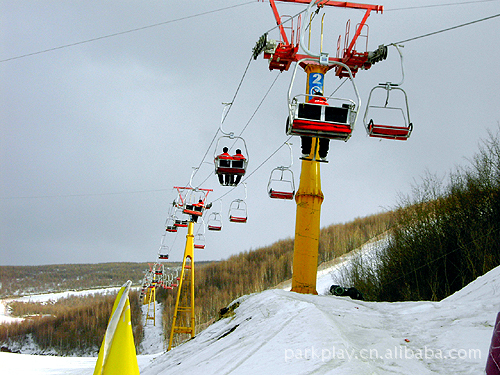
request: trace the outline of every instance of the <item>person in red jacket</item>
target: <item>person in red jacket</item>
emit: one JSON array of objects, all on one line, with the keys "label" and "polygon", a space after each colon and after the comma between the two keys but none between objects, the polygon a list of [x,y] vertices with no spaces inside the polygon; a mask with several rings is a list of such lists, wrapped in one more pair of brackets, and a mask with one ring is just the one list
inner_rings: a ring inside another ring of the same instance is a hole
[{"label": "person in red jacket", "polygon": [[[232,156],[233,160],[233,167],[243,169],[244,167],[244,162],[246,159],[243,154],[242,154],[240,149],[236,149],[236,154]],[[237,174],[235,177],[234,181],[234,185],[238,185],[244,173],[242,174]]]},{"label": "person in red jacket", "polygon": [[[217,156],[218,162],[218,167],[223,168],[230,168],[231,166],[231,161],[232,157],[231,156],[228,152],[228,147],[224,147],[223,149],[223,153]],[[217,172],[218,177],[221,185],[228,185],[230,181],[230,176],[232,175]]]}]

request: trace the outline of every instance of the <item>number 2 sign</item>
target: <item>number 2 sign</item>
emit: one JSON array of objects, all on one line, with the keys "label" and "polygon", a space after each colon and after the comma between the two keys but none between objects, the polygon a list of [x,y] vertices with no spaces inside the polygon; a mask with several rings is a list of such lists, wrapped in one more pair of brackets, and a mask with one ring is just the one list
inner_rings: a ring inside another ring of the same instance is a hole
[{"label": "number 2 sign", "polygon": [[309,95],[313,95],[317,92],[323,92],[324,76],[324,74],[320,73],[312,73],[310,74],[309,75]]}]

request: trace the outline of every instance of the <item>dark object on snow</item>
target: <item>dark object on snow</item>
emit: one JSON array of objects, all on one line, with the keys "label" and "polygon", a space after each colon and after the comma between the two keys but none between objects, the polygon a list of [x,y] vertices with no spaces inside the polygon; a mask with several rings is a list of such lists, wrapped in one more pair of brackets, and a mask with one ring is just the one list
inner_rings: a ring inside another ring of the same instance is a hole
[{"label": "dark object on snow", "polygon": [[18,350],[12,350],[7,347],[8,346],[3,346],[0,348],[0,352],[16,353],[18,354],[22,353]]},{"label": "dark object on snow", "polygon": [[485,371],[487,375],[496,375],[500,374],[500,312],[497,316],[495,326],[493,332],[492,339],[487,360],[486,367]]},{"label": "dark object on snow", "polygon": [[236,313],[234,311],[240,304],[240,302],[238,301],[226,307],[220,309],[219,314],[218,320],[232,316]]},{"label": "dark object on snow", "polygon": [[354,287],[351,287],[347,288],[337,285],[332,285],[330,288],[330,294],[338,296],[349,297],[353,299],[362,300],[364,299],[363,294]]}]

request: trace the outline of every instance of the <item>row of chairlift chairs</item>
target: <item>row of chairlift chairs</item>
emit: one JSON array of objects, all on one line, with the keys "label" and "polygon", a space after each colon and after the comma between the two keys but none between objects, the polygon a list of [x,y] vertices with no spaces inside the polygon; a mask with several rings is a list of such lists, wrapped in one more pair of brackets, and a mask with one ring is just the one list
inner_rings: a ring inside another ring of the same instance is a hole
[{"label": "row of chairlift chairs", "polygon": [[[348,66],[339,62],[330,62],[331,67],[335,65],[345,70],[352,85],[356,99],[345,98],[330,96],[324,96],[321,92],[316,97],[314,92],[292,96],[292,89],[298,66],[307,61],[316,61],[312,58],[306,58],[297,63],[293,72],[288,94],[288,106],[289,116],[287,121],[286,134],[293,135],[333,139],[347,141],[351,136],[359,112],[360,96],[354,81],[352,73]],[[369,137],[382,138],[396,140],[404,140],[408,139],[413,129],[410,119],[407,95],[401,86],[404,80],[403,57],[398,45],[393,45],[396,49],[400,56],[402,77],[399,83],[388,82],[379,84],[370,91],[364,115],[363,122]]]},{"label": "row of chairlift chairs", "polygon": [[142,284],[139,297],[142,302],[146,303],[149,302],[143,299],[147,296],[148,290],[155,288],[173,289],[178,286],[178,281],[180,280],[179,273],[179,268],[171,269],[165,269],[165,266],[159,262],[157,262],[150,266],[148,270],[146,270],[144,277],[141,284]]},{"label": "row of chairlift chairs", "polygon": [[[288,94],[288,106],[289,114],[286,130],[287,135],[293,135],[341,140],[346,141],[350,138],[359,112],[360,97],[351,72],[348,66],[338,62],[330,63],[341,66],[347,73],[357,100],[328,96],[314,97],[311,93],[292,96],[292,89],[299,61],[293,73]],[[413,129],[410,117],[406,92],[401,87],[404,80],[403,58],[398,45],[393,45],[400,55],[402,78],[399,83],[388,82],[377,85],[370,91],[364,115],[363,122],[369,137],[402,140],[408,139]],[[226,133],[222,128],[222,120],[219,128],[223,135],[218,139],[214,157],[215,173],[222,186],[237,187],[246,172],[248,164],[248,150],[244,139],[231,133]],[[290,162],[288,166],[280,166],[272,169],[266,190],[271,199],[292,200],[295,194],[294,176],[291,168],[293,161],[291,144],[287,142],[290,152]],[[182,209],[182,213],[201,217],[205,207],[206,194],[199,199],[193,196],[200,193],[200,189],[189,189],[190,196],[185,197],[179,192],[180,202],[174,202],[174,207]],[[247,194],[246,184],[244,182],[245,198],[237,198],[231,202],[228,213],[229,222],[246,223],[248,219],[246,202]],[[220,209],[209,214],[205,227],[210,231],[221,231],[223,226],[222,213],[222,202],[220,199]],[[188,220],[177,218],[175,212],[167,219],[166,232],[177,232],[178,227],[188,227]],[[195,236],[195,248],[204,249],[205,225],[204,220]],[[239,147],[233,156],[228,153],[229,149],[235,149],[235,145]],[[395,95],[399,95],[396,106],[392,104]],[[223,120],[224,115],[230,104],[226,104],[223,111]],[[223,150],[223,154],[216,154],[219,149]]]},{"label": "row of chairlift chairs", "polygon": [[[332,139],[347,141],[351,136],[359,111],[360,97],[350,69],[347,65],[337,62],[330,63],[344,69],[352,85],[356,100],[331,96],[320,96],[316,97],[310,94],[301,94],[292,96],[292,90],[298,66],[303,61],[299,61],[295,66],[288,92],[288,106],[289,114],[286,130],[287,135],[292,135]],[[410,118],[407,95],[401,86],[404,80],[403,57],[398,45],[393,45],[396,49],[400,58],[402,79],[399,83],[388,82],[379,84],[371,89],[364,114],[363,121],[366,130],[369,137],[396,140],[406,140],[410,137],[413,127]],[[226,153],[214,156],[215,171],[221,184],[225,186],[237,186],[238,182],[245,173],[248,162],[248,156],[244,159],[239,152],[234,157]],[[292,150],[288,143],[290,150],[290,164],[286,166],[280,166],[272,169],[267,188],[269,198],[289,200],[293,199],[295,194],[294,176],[291,167],[293,161]],[[244,139],[222,131],[222,125],[220,129],[224,135],[219,140],[217,146],[224,139],[229,140],[234,144],[239,141],[247,151]],[[240,209],[245,200],[238,199],[231,203],[231,207]],[[230,216],[230,221],[243,222],[234,216],[232,221]]]}]

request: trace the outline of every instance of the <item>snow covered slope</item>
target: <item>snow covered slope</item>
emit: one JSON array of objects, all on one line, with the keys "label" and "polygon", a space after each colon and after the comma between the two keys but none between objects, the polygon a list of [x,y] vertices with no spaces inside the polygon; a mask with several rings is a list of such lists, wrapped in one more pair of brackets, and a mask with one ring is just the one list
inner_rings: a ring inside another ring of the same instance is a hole
[{"label": "snow covered slope", "polygon": [[240,298],[234,316],[218,321],[193,339],[160,356],[140,373],[144,375],[170,374],[174,373],[191,374],[336,374],[483,374],[496,315],[500,308],[500,267],[479,278],[462,290],[440,302],[417,302],[381,303],[357,301],[342,297],[303,295],[281,290],[270,290]]},{"label": "snow covered slope", "polygon": [[[500,308],[500,267],[498,267],[441,302],[416,302],[382,303],[358,301],[343,297],[303,295],[277,289],[242,297],[234,302],[239,304],[233,316],[218,321],[189,341],[163,354],[163,344],[153,328],[149,327],[142,349],[147,355],[138,355],[141,375],[184,374],[274,374],[352,374],[356,375],[411,374],[483,374],[496,315]],[[0,353],[1,375],[20,374],[72,374],[77,375],[92,374],[96,358],[53,357],[6,353]],[[318,284],[326,287],[338,271],[338,266],[334,266],[318,275]],[[161,325],[157,319],[157,329]]]}]

